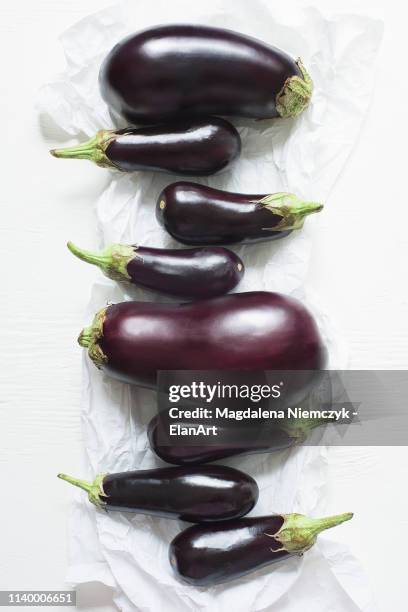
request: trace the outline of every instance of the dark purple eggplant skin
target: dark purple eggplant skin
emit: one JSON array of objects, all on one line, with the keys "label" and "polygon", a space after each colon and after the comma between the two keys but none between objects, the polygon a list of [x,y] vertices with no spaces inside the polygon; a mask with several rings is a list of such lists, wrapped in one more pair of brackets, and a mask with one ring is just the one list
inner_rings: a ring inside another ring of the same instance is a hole
[{"label": "dark purple eggplant skin", "polygon": [[164,517],[175,518],[191,522],[221,521],[244,516],[252,509],[258,498],[258,488],[254,479],[241,471],[226,466],[214,465],[215,466],[162,468],[106,476],[103,483],[104,492],[108,495],[106,500],[109,507],[122,510],[126,509]]},{"label": "dark purple eggplant skin", "polygon": [[189,299],[200,299],[211,298],[225,294],[235,288],[242,278],[244,271],[243,261],[231,251],[222,247],[207,247],[188,249],[157,249],[146,247],[139,247],[134,258],[127,264],[127,271],[133,283],[174,296]]},{"label": "dark purple eggplant skin", "polygon": [[186,249],[162,249],[142,246],[115,244],[108,247],[100,254],[82,250],[69,242],[68,247],[76,256],[85,261],[99,266],[108,277],[118,281],[124,281],[157,292],[185,299],[207,299],[226,294],[237,286],[244,274],[244,265],[241,259],[233,252],[225,248],[216,246]]},{"label": "dark purple eggplant skin", "polygon": [[113,377],[142,386],[155,388],[158,370],[319,370],[324,366],[326,352],[313,318],[301,303],[294,299],[280,294],[267,292],[247,292],[189,303],[175,304],[136,302],[126,302],[108,306],[97,313],[92,325],[82,331],[78,339],[80,345],[87,349],[95,364]]},{"label": "dark purple eggplant skin", "polygon": [[[184,423],[179,420],[175,421],[158,414],[153,417],[148,425],[147,434],[151,450],[162,460],[172,465],[198,465],[239,455],[273,452],[284,450],[299,444],[298,437],[290,435],[282,429],[277,427],[272,429],[261,426],[248,426],[248,423],[239,423],[231,422],[223,424],[217,423],[217,444],[204,438],[201,444],[199,437],[194,439],[194,444],[163,444],[162,441],[167,441],[166,437],[170,422],[176,423],[182,426],[190,427],[196,423],[189,421]],[[245,443],[237,443],[244,438],[247,438]],[[204,426],[209,424],[205,421]]]},{"label": "dark purple eggplant skin", "polygon": [[106,155],[116,168],[128,172],[138,170],[146,170],[161,171],[189,176],[209,176],[222,170],[232,162],[240,155],[241,147],[240,137],[236,129],[228,122],[220,118],[201,119],[177,121],[169,124],[136,129],[129,128],[119,132],[106,148]]},{"label": "dark purple eggplant skin", "polygon": [[71,159],[87,159],[102,167],[107,167],[125,172],[142,171],[159,171],[190,176],[209,176],[222,170],[237,158],[241,151],[241,140],[238,132],[229,122],[220,118],[191,118],[169,122],[163,125],[134,128],[130,127],[120,130],[101,130],[87,142],[74,146],[50,151],[53,157]]},{"label": "dark purple eggplant skin", "polygon": [[128,511],[168,518],[178,519],[190,522],[202,522],[223,521],[244,516],[252,509],[258,498],[259,491],[256,481],[247,474],[228,466],[215,465],[195,467],[167,467],[110,474],[97,476],[94,483],[88,483],[60,473],[59,477],[87,491],[91,502],[107,511],[111,510]]},{"label": "dark purple eggplant skin", "polygon": [[268,240],[276,240],[288,236],[292,230],[282,231],[274,230],[282,220],[281,216],[274,214],[258,202],[267,194],[243,194],[229,192],[194,183],[180,181],[169,185],[161,192],[157,200],[156,213],[157,220],[168,233],[180,243],[188,245],[200,245],[204,244],[217,245],[240,243],[253,243]]},{"label": "dark purple eggplant skin", "polygon": [[208,586],[236,579],[249,573],[282,560],[296,554],[302,554],[314,545],[319,534],[323,531],[337,526],[353,518],[353,513],[350,512],[321,518],[311,518],[297,513],[256,517],[248,517],[232,520],[217,525],[195,525],[188,528],[175,537],[170,545],[169,554],[170,563],[178,576],[187,583],[197,586]]},{"label": "dark purple eggplant skin", "polygon": [[270,536],[278,532],[284,521],[281,515],[258,517],[249,517],[237,520],[232,520],[219,525],[213,525],[210,530],[204,526],[192,526],[183,531],[174,538],[170,545],[169,556],[171,565],[180,578],[192,585],[199,586],[209,586],[241,577],[255,570],[274,563],[292,555],[285,550],[278,550],[283,546]]},{"label": "dark purple eggplant skin", "polygon": [[109,54],[101,67],[99,81],[102,96],[113,112],[134,123],[152,123],[180,116],[210,115],[237,116],[261,119],[277,117],[277,96],[289,78],[295,76],[302,77],[302,73],[297,63],[284,52],[245,35],[225,29],[196,25],[167,25],[149,29],[131,36],[118,43]]}]

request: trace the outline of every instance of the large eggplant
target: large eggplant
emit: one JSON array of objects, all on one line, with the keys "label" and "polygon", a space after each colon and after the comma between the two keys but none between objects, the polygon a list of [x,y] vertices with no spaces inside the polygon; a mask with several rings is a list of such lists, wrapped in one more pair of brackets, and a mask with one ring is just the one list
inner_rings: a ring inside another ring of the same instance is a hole
[{"label": "large eggplant", "polygon": [[312,94],[313,84],[301,61],[295,61],[284,52],[255,39],[233,31],[200,25],[167,25],[149,29],[128,37],[115,46],[105,60],[101,68],[99,79],[102,96],[113,112],[134,123],[152,123],[181,116],[209,115],[238,116],[258,119],[297,116],[307,107]]},{"label": "large eggplant", "polygon": [[116,378],[143,386],[155,387],[157,372],[161,370],[315,370],[323,368],[326,353],[314,320],[301,303],[287,296],[266,292],[247,292],[190,303],[174,304],[135,302],[126,302],[108,306],[97,313],[91,326],[83,330],[78,339],[80,345],[88,349],[89,355],[97,366]]},{"label": "large eggplant", "polygon": [[319,519],[309,518],[300,514],[278,514],[269,516],[241,518],[216,525],[194,525],[181,532],[171,542],[169,554],[170,563],[179,577],[187,583],[197,586],[209,586],[238,578],[263,567],[277,562],[294,555],[301,555],[314,545],[318,534],[324,530],[334,527],[352,518],[352,513],[343,514]]},{"label": "large eggplant", "polygon": [[313,202],[304,202],[291,193],[259,194],[243,194],[229,192],[190,182],[177,182],[169,185],[162,191],[157,200],[156,215],[159,222],[171,236],[183,244],[192,245],[210,244],[217,245],[236,243],[248,243],[279,239],[302,227],[306,216],[321,210],[324,205]]},{"label": "large eggplant", "polygon": [[99,474],[92,483],[63,474],[57,476],[87,491],[89,500],[98,507],[107,510],[115,510],[128,511],[194,522],[218,521],[241,517],[248,513],[256,503],[258,496],[258,487],[254,479],[241,471],[225,466],[213,465],[215,466],[162,468],[110,474]]},{"label": "large eggplant", "polygon": [[142,128],[127,128],[120,130],[100,130],[91,140],[79,145],[50,151],[53,156],[60,158],[85,159],[95,162],[98,166],[111,168],[126,172],[143,170],[160,171],[191,176],[207,176],[220,171],[240,155],[241,147],[240,137],[236,129],[228,122],[219,118],[200,118],[174,121],[169,124]]},{"label": "large eggplant", "polygon": [[316,427],[323,425],[323,421],[316,419],[299,419],[276,422],[250,423],[243,421],[217,422],[217,437],[195,435],[193,439],[189,438],[188,444],[182,444],[177,437],[173,443],[169,436],[170,425],[176,424],[183,428],[188,428],[201,425],[208,426],[210,421],[172,420],[165,411],[154,416],[149,423],[147,432],[150,446],[157,456],[167,463],[177,465],[197,465],[238,455],[275,452],[287,449],[302,444]]},{"label": "large eggplant", "polygon": [[225,294],[237,286],[244,273],[244,265],[242,261],[236,254],[229,250],[221,247],[207,247],[188,249],[161,249],[134,245],[112,244],[99,254],[83,250],[68,242],[68,248],[79,258],[89,263],[99,266],[106,276],[115,280],[130,283],[166,294],[188,299],[198,299],[209,298]]}]

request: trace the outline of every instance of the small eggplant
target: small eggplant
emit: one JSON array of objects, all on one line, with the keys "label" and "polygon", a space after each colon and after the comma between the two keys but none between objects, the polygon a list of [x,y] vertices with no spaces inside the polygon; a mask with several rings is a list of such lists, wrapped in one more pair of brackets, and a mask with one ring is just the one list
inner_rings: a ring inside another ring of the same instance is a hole
[{"label": "small eggplant", "polygon": [[253,195],[228,192],[189,182],[177,182],[167,186],[157,198],[156,215],[159,222],[173,238],[184,244],[191,245],[211,244],[216,245],[239,243],[248,243],[279,239],[302,227],[306,216],[321,211],[324,205],[313,202],[304,202],[291,193],[278,193],[266,195]]},{"label": "small eggplant", "polygon": [[258,517],[251,517],[233,520],[217,525],[195,525],[186,529],[176,536],[170,544],[169,559],[174,570],[181,579],[194,586],[208,586],[236,579],[263,567],[277,562],[294,555],[301,555],[313,546],[319,533],[349,520],[354,516],[351,512],[318,519],[309,518],[300,514],[280,514]]},{"label": "small eggplant", "polygon": [[241,33],[219,28],[197,25],[166,25],[149,29],[128,37],[117,44],[111,51],[102,65],[99,76],[101,94],[113,113],[124,117],[133,123],[152,123],[180,116],[213,115],[246,117],[259,119],[297,116],[308,106],[313,90],[313,83],[300,60],[295,61],[283,51]]},{"label": "small eggplant", "polygon": [[312,419],[296,419],[292,424],[290,420],[278,422],[250,424],[246,422],[217,422],[217,438],[194,436],[194,443],[185,444],[170,442],[169,434],[170,424],[176,424],[187,428],[196,425],[209,425],[208,421],[200,422],[185,421],[170,419],[167,413],[159,413],[149,421],[147,433],[151,450],[161,459],[169,464],[180,465],[197,465],[234,456],[241,455],[276,452],[301,445],[315,428],[324,424],[324,420]]},{"label": "small eggplant", "polygon": [[98,166],[111,168],[126,172],[145,170],[166,172],[191,176],[207,176],[219,172],[239,156],[241,149],[241,141],[237,130],[228,122],[219,118],[205,118],[179,121],[157,126],[151,126],[143,128],[127,128],[120,130],[101,130],[90,140],[77,146],[51,150],[52,155],[59,158],[86,159],[95,162]]},{"label": "small eggplant", "polygon": [[225,466],[216,465],[197,467],[176,467],[126,472],[113,474],[99,474],[92,483],[61,474],[58,477],[85,490],[88,494],[89,500],[98,507],[107,510],[131,511],[139,513],[194,522],[221,521],[244,516],[252,509],[258,498],[258,487],[254,479],[241,471]]},{"label": "small eggplant", "polygon": [[[326,352],[314,320],[301,303],[287,296],[268,292],[247,292],[184,304],[125,302],[105,307],[97,313],[91,326],[81,332],[78,341],[81,346],[88,349],[88,354],[97,366],[115,378],[147,387],[155,388],[158,370],[319,370],[324,366]],[[306,388],[313,378],[313,373],[300,384]]]},{"label": "small eggplant", "polygon": [[83,250],[68,242],[68,247],[73,254],[86,262],[99,266],[106,276],[114,280],[128,282],[155,291],[170,295],[187,299],[199,299],[215,297],[229,292],[239,283],[244,273],[244,265],[241,259],[231,251],[222,247],[207,247],[177,250],[152,248],[132,245],[112,244],[99,254]]}]

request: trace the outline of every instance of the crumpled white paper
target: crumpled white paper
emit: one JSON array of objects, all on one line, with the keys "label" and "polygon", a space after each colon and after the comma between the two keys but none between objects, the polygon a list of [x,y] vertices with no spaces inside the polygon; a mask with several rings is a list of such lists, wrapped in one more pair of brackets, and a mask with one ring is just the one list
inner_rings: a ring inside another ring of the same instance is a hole
[{"label": "crumpled white paper", "polygon": [[[299,119],[237,123],[244,144],[241,158],[230,170],[201,182],[234,191],[249,192],[293,191],[306,199],[325,202],[355,143],[370,99],[376,55],[382,34],[381,22],[352,14],[328,18],[313,8],[300,11],[263,0],[207,0],[202,4],[184,0],[138,0],[89,16],[65,32],[61,38],[67,61],[67,70],[42,89],[40,107],[69,136],[82,140],[101,128],[113,127],[111,119],[98,91],[97,76],[101,60],[117,41],[129,33],[161,23],[188,22],[221,26],[240,31],[282,48],[296,57],[301,56],[316,85],[311,107]],[[75,584],[96,580],[114,588],[116,605],[123,611],[208,611],[333,612],[374,611],[374,606],[364,574],[348,550],[335,543],[335,531],[320,537],[317,546],[302,559],[294,558],[274,568],[266,568],[240,580],[211,588],[196,588],[182,584],[173,575],[167,556],[168,544],[184,525],[176,521],[119,513],[107,514],[89,505],[84,494],[77,493],[70,523],[70,557],[67,581]],[[97,473],[155,467],[161,463],[149,449],[144,428],[155,411],[155,394],[104,377],[84,355],[82,411],[88,478]],[[249,472],[260,483],[260,499],[252,514],[296,511],[316,516],[324,514],[326,452],[323,448],[301,448],[287,452],[235,458],[224,462]],[[128,175],[111,172],[111,181],[95,205],[101,245],[122,241],[154,246],[178,246],[157,224],[154,213],[155,198],[163,187],[176,179],[168,175],[147,173]],[[246,265],[246,275],[238,290],[276,290],[305,299],[302,284],[308,264],[312,235],[319,230],[319,217],[307,219],[305,228],[278,242],[236,248]],[[94,312],[108,302],[134,299],[165,300],[136,288],[125,293],[122,287],[98,275],[84,324],[88,324]],[[330,367],[344,367],[344,353],[321,311],[312,306],[330,351]]]}]

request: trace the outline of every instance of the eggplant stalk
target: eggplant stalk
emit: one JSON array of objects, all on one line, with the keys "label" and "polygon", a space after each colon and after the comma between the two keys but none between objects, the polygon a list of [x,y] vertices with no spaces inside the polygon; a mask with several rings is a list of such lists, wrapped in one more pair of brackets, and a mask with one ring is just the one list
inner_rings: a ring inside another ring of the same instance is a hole
[{"label": "eggplant stalk", "polygon": [[276,98],[276,109],[279,115],[283,118],[295,117],[301,114],[309,104],[313,91],[313,82],[299,57],[296,63],[301,73],[301,76],[293,76],[287,79],[282,89],[278,94]]},{"label": "eggplant stalk", "polygon": [[98,474],[93,482],[91,482],[75,478],[65,474],[61,473],[57,477],[68,482],[73,485],[85,490],[88,494],[89,501],[99,508],[103,508],[106,503],[102,498],[107,497],[104,492],[103,487],[103,481],[106,475],[107,474]]},{"label": "eggplant stalk", "polygon": [[115,164],[107,157],[106,152],[109,145],[114,139],[116,135],[115,131],[111,130],[99,130],[94,137],[84,143],[71,147],[50,150],[50,153],[55,157],[69,159],[84,159],[92,161],[101,167],[105,167],[116,168]]},{"label": "eggplant stalk", "polygon": [[107,358],[100,347],[98,341],[103,335],[103,328],[106,312],[106,307],[97,312],[91,326],[83,328],[78,338],[78,342],[81,347],[88,349],[88,354],[96,366],[96,367],[101,368],[103,364],[107,362]]},{"label": "eggplant stalk", "polygon": [[105,275],[113,280],[122,282],[132,280],[127,270],[127,265],[137,254],[137,246],[118,244],[112,244],[100,253],[95,253],[76,247],[70,240],[67,244],[68,249],[76,256],[83,261],[90,263],[99,267]]},{"label": "eggplant stalk", "polygon": [[290,193],[282,192],[267,195],[257,202],[266,208],[275,215],[282,217],[281,221],[274,227],[270,229],[273,231],[281,231],[294,230],[302,228],[306,217],[310,214],[317,213],[323,209],[323,204],[315,202],[307,202],[303,201],[295,195]]},{"label": "eggplant stalk", "polygon": [[295,439],[297,444],[301,445],[305,442],[310,434],[314,429],[323,425],[326,425],[331,422],[335,422],[336,418],[323,418],[319,419],[309,418],[302,418],[293,420],[294,419],[289,419],[282,422],[279,426],[282,430],[286,432],[290,437]]},{"label": "eggplant stalk", "polygon": [[289,552],[295,552],[302,553],[308,550],[315,544],[318,534],[327,529],[332,528],[344,522],[349,520],[353,517],[353,513],[347,513],[316,519],[307,517],[303,515],[294,513],[295,514],[282,515],[284,519],[284,523],[276,534],[265,534],[273,538],[282,544],[282,550]]}]

